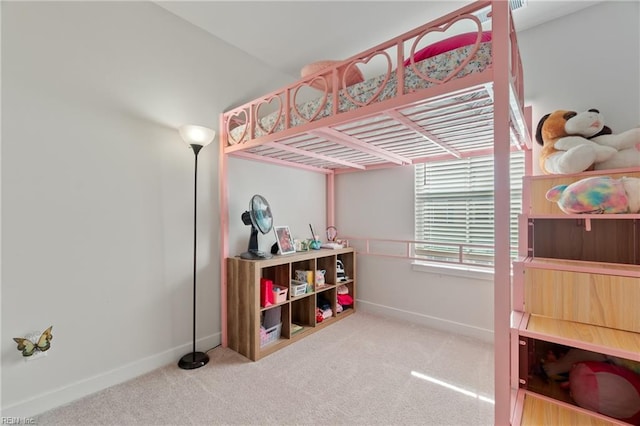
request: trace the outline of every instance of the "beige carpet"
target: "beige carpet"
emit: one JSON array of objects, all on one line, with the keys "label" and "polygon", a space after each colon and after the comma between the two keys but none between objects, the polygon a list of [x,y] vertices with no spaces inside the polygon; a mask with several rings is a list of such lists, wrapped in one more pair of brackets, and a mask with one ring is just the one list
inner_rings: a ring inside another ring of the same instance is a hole
[{"label": "beige carpet", "polygon": [[190,371],[181,370],[174,364],[45,413],[35,418],[38,425],[215,425],[221,424],[256,425],[308,424],[313,425],[493,425],[493,345],[462,336],[449,334],[406,322],[359,312],[257,362],[252,362],[230,350],[219,347],[209,351],[211,360],[205,367]]}]

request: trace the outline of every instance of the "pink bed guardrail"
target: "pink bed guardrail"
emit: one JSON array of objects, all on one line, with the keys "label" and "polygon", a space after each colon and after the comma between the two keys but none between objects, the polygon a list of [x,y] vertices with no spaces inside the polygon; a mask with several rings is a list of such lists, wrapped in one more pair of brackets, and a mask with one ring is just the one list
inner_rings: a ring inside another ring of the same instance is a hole
[{"label": "pink bed guardrail", "polygon": [[[491,6],[492,1],[478,1],[406,33],[302,79],[290,85],[223,113],[223,120],[222,142],[225,147],[230,147],[229,152],[243,149],[242,146],[256,139],[268,141],[271,135],[291,129],[293,116],[303,123],[295,127],[303,127],[320,119],[317,115],[331,98],[332,101],[332,116],[339,114],[338,108],[340,92],[358,107],[362,108],[377,102],[381,91],[395,71],[397,82],[396,98],[409,92],[404,86],[405,60],[412,57],[424,36],[436,32],[444,32],[455,23],[466,19],[476,24],[478,34],[477,41],[469,55],[469,60],[474,56],[480,45],[482,26],[476,15],[483,9]],[[366,64],[376,56],[384,58],[387,65],[387,72],[377,91],[365,101],[354,99],[345,89],[345,77],[349,68],[362,64]],[[519,108],[523,111],[522,65],[511,15],[509,13],[510,76],[512,89],[515,93]],[[296,100],[301,89],[313,85],[324,85],[325,90],[320,92],[322,99],[315,113],[305,114],[298,110]],[[407,66],[422,78],[436,85],[447,84],[469,61],[464,61],[443,80],[434,80],[422,74],[411,61]],[[259,120],[265,110],[277,111],[277,118],[272,126],[265,128]],[[242,125],[244,130],[234,137],[229,134],[232,129]],[[396,67],[394,71],[392,57],[395,57]],[[258,129],[262,135],[256,136]],[[283,123],[277,130],[278,123]]]}]

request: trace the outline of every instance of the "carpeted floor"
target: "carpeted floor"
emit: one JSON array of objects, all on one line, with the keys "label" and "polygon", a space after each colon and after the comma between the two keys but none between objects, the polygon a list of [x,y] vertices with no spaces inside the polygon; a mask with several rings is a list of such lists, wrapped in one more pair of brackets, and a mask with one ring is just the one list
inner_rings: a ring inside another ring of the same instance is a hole
[{"label": "carpeted floor", "polygon": [[490,344],[462,336],[449,334],[411,323],[359,312],[257,362],[252,362],[231,350],[219,347],[209,351],[210,361],[203,369],[185,371],[172,364],[135,379],[42,414],[35,419],[38,425],[208,425],[228,424],[243,425],[291,424],[326,425],[493,425],[493,348]]}]

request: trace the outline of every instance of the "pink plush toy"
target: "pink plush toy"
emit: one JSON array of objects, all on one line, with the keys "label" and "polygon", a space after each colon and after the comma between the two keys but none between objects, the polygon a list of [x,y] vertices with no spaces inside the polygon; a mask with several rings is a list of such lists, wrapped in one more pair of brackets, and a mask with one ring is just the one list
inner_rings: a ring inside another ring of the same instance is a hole
[{"label": "pink plush toy", "polygon": [[569,185],[559,185],[552,188],[546,193],[546,200],[557,202],[560,209],[567,214],[594,213],[640,213],[640,178],[626,177],[619,179],[604,176],[602,177],[592,177],[579,180]]},{"label": "pink plush toy", "polygon": [[636,425],[640,425],[640,375],[620,366],[598,361],[588,361],[575,364],[570,372],[569,379],[571,395],[578,406]]},{"label": "pink plush toy", "polygon": [[[619,358],[577,348],[572,348],[557,359],[553,356],[549,361],[544,363],[543,368],[548,377],[563,382],[560,387],[569,389],[573,399],[578,406],[596,412],[640,426],[640,362]],[[568,381],[564,374],[568,373]]]}]

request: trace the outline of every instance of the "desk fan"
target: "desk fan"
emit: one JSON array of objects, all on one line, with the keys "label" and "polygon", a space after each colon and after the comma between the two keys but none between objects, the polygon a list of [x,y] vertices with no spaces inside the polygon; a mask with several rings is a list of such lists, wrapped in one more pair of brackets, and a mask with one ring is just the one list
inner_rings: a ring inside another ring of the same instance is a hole
[{"label": "desk fan", "polygon": [[258,250],[258,229],[262,234],[266,234],[272,230],[273,226],[273,219],[269,204],[265,198],[257,194],[251,198],[249,205],[249,210],[244,212],[241,217],[244,225],[251,225],[251,232],[247,252],[242,253],[240,257],[244,259],[254,260],[272,258],[271,254]]}]

